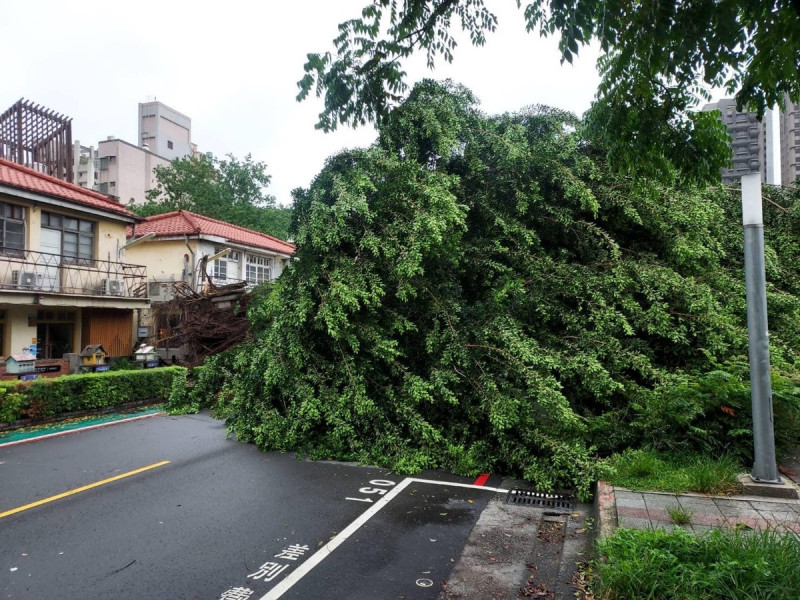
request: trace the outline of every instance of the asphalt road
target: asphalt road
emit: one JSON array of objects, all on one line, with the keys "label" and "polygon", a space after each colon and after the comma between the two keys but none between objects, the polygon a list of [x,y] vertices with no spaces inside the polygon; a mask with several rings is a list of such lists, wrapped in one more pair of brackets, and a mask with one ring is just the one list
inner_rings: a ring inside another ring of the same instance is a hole
[{"label": "asphalt road", "polygon": [[[229,600],[324,599],[436,599],[481,512],[495,492],[472,486],[473,480],[434,472],[419,476],[430,481],[410,480],[379,469],[337,463],[300,461],[292,455],[259,452],[255,447],[226,437],[223,424],[205,415],[173,417],[162,416],[0,449],[0,598],[29,599],[225,599]],[[97,486],[60,497],[55,496],[100,482]]]}]

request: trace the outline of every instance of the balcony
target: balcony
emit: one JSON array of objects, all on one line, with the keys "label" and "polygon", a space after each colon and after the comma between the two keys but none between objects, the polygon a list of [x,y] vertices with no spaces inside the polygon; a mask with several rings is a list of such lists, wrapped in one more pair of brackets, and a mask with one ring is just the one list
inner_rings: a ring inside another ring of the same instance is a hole
[{"label": "balcony", "polygon": [[146,270],[145,266],[101,260],[76,259],[38,251],[0,248],[0,292],[51,294],[78,296],[92,296],[147,299]]}]

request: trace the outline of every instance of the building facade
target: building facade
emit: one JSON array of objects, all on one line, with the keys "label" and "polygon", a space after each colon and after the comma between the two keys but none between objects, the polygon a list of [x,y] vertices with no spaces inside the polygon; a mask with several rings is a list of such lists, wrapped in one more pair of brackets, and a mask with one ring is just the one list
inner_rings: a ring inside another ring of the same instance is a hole
[{"label": "building facade", "polygon": [[95,189],[96,181],[97,151],[94,146],[83,146],[80,142],[76,140],[73,145],[73,182],[81,187],[88,189]]},{"label": "building facade", "polygon": [[169,332],[186,318],[184,311],[191,309],[174,306],[169,302],[177,298],[196,295],[212,297],[217,306],[226,305],[231,312],[240,296],[258,284],[274,281],[288,265],[295,250],[293,245],[268,235],[187,211],[177,211],[144,219],[129,230],[129,239],[142,241],[128,249],[127,259],[146,266],[148,273],[148,294],[152,303],[152,311],[145,316],[142,322],[158,349],[159,354],[166,360],[184,360],[194,352],[192,348],[171,345]]},{"label": "building facade", "polygon": [[137,217],[118,203],[100,194],[43,174],[31,169],[0,159],[0,352],[4,356],[30,351],[39,359],[61,358],[63,354],[79,352],[88,344],[102,344],[111,357],[131,355],[136,334],[135,323],[138,312],[149,308],[146,268],[123,262],[127,228],[135,223]]},{"label": "building facade", "polygon": [[768,139],[766,123],[759,120],[755,112],[740,112],[736,110],[736,101],[732,99],[723,99],[715,103],[708,104],[703,107],[703,111],[719,110],[721,114],[721,119],[725,125],[731,138],[732,160],[732,167],[722,170],[722,179],[725,184],[737,182],[741,179],[742,175],[760,172],[764,183],[768,183],[768,174],[773,166],[767,162],[768,156],[772,159],[772,152],[767,152]]},{"label": "building facade", "polygon": [[193,153],[193,148],[191,140],[191,118],[157,101],[138,103],[138,143],[141,147],[169,160],[186,157]]},{"label": "building facade", "polygon": [[155,166],[169,166],[171,161],[148,150],[115,138],[110,138],[98,143],[95,190],[109,196],[125,205],[134,204],[144,204],[147,192],[156,187]]},{"label": "building facade", "polygon": [[781,176],[781,182],[783,186],[796,186],[800,173],[800,103],[791,102],[787,95],[784,110],[780,116],[780,124]]}]

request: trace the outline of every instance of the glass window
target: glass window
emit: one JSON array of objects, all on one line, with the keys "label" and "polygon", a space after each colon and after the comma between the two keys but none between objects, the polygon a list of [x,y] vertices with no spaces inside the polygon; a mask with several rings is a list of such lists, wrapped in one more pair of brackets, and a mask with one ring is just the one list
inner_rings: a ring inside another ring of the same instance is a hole
[{"label": "glass window", "polygon": [[70,262],[89,264],[94,259],[94,241],[95,223],[72,217],[65,217],[42,211],[42,227],[63,231],[61,253],[63,258]]},{"label": "glass window", "polygon": [[227,279],[227,261],[223,258],[214,261],[213,268],[213,278],[223,280]]},{"label": "glass window", "polygon": [[247,254],[246,259],[246,279],[247,283],[253,285],[270,281],[271,279],[271,259],[263,257]]},{"label": "glass window", "polygon": [[24,250],[25,244],[25,233],[24,208],[20,206],[12,205],[4,203],[0,203],[0,248],[4,254],[19,254]]}]

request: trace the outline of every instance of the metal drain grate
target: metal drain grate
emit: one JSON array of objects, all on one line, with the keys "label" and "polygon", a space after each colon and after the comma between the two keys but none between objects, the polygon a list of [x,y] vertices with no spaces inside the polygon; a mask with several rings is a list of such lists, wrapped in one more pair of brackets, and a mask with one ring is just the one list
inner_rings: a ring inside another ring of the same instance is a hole
[{"label": "metal drain grate", "polygon": [[536,491],[513,489],[508,492],[506,503],[566,510],[572,510],[574,505],[574,496],[568,494],[554,493],[545,493]]}]

